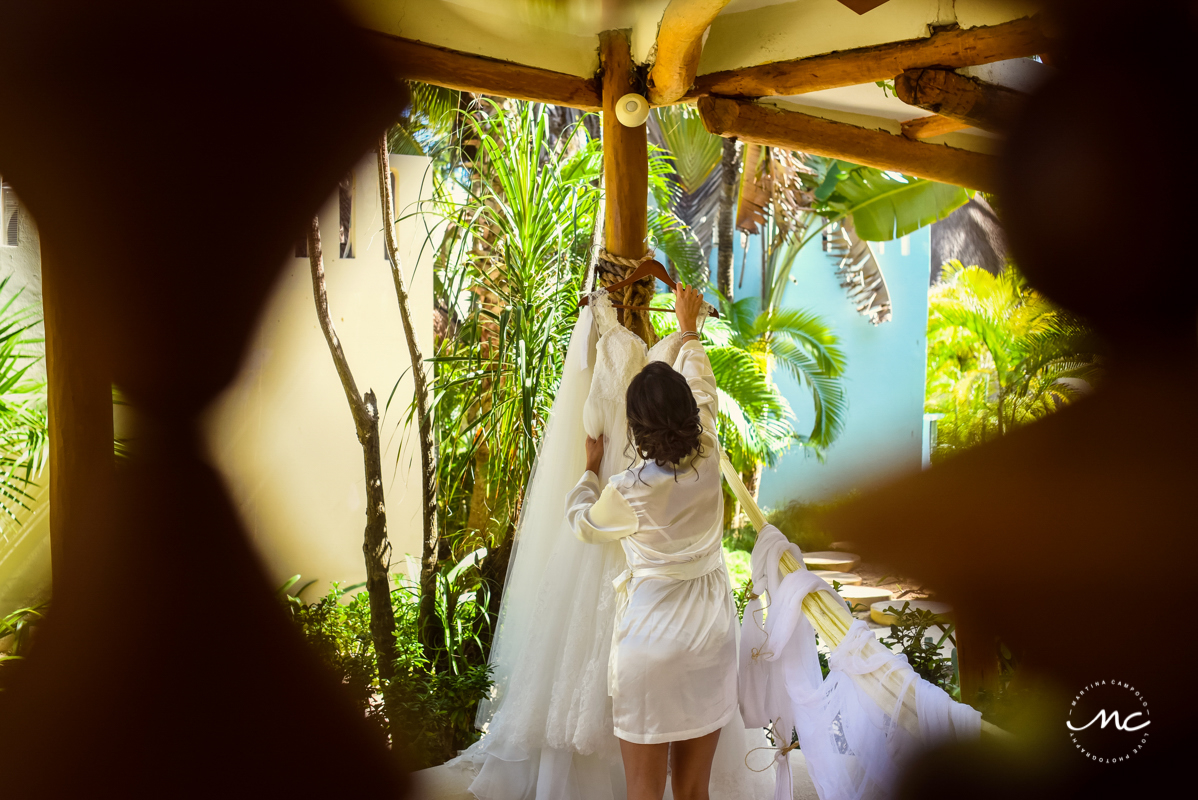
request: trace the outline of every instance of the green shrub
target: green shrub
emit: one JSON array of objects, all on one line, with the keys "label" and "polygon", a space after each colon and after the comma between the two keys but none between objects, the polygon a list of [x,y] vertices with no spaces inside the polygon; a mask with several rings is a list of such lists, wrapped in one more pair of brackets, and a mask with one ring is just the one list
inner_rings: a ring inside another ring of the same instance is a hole
[{"label": "green shrub", "polygon": [[0,692],[4,691],[11,680],[14,671],[23,660],[29,649],[33,636],[34,629],[44,616],[44,611],[50,601],[43,601],[32,606],[17,609],[0,618]]},{"label": "green shrub", "polygon": [[[491,690],[490,665],[467,665],[459,654],[451,654],[452,669],[439,671],[426,659],[416,636],[418,595],[403,577],[396,577],[391,595],[396,624],[396,674],[386,683],[379,678],[375,651],[370,633],[370,613],[368,593],[351,594],[362,585],[342,588],[335,584],[327,595],[308,605],[287,592],[298,580],[297,575],[279,590],[295,624],[325,663],[336,673],[363,714],[385,738],[390,732],[415,770],[441,764],[478,739],[480,735],[473,725],[478,702]],[[451,602],[453,622],[477,612],[472,603]],[[454,583],[439,581],[439,595]],[[445,609],[444,597],[438,597],[440,609]]]},{"label": "green shrub", "polygon": [[767,518],[768,522],[776,526],[785,536],[805,553],[828,550],[833,540],[831,535],[824,526],[823,519],[828,512],[845,504],[853,499],[854,494],[849,494],[834,501],[825,503],[805,503],[798,501],[792,501],[784,506],[769,513]]},{"label": "green shrub", "polygon": [[[904,654],[913,670],[922,678],[946,691],[955,699],[960,699],[959,682],[955,647],[950,657],[943,656],[940,651],[945,641],[955,644],[953,634],[954,626],[940,623],[935,613],[922,609],[912,609],[909,602],[905,602],[901,608],[887,607],[886,612],[896,617],[896,622],[891,625],[889,634],[880,639],[881,643]],[[926,635],[927,631],[934,626],[944,631],[937,641]]]}]

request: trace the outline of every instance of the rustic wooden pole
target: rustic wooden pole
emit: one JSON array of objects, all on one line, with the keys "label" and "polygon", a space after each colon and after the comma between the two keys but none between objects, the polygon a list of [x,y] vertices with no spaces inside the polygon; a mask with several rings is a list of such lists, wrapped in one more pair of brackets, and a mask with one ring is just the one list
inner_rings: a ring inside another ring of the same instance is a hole
[{"label": "rustic wooden pole", "polygon": [[82,536],[95,521],[88,498],[101,498],[110,491],[114,472],[112,380],[108,361],[96,347],[96,332],[89,329],[85,300],[67,279],[68,271],[60,259],[52,237],[43,235],[41,242],[42,284],[46,348],[49,437],[49,505],[51,560],[56,585],[66,573],[78,536]]},{"label": "rustic wooden pole", "polygon": [[1003,132],[1008,128],[1020,109],[1025,96],[1021,92],[997,85],[984,83],[945,69],[914,69],[906,71],[895,78],[896,95],[905,103],[922,108],[963,124],[994,132]]},{"label": "rustic wooden pole", "polygon": [[595,111],[600,109],[600,93],[596,81],[584,78],[430,45],[374,31],[364,31],[363,36],[375,46],[375,51],[392,66],[397,77],[419,81],[462,91],[507,97]]},{"label": "rustic wooden pole", "polygon": [[969,127],[969,125],[960,121],[936,114],[912,119],[901,123],[902,135],[908,139],[917,140],[935,137]]},{"label": "rustic wooden pole", "polygon": [[979,691],[984,690],[992,692],[998,688],[999,668],[997,652],[997,640],[992,628],[983,620],[972,617],[964,617],[957,611],[956,639],[961,701],[971,705],[977,705]]},{"label": "rustic wooden pole", "polygon": [[697,103],[701,118],[708,131],[726,137],[736,137],[744,141],[842,159],[878,169],[899,171],[914,176],[985,191],[995,191],[997,184],[997,160],[994,156],[962,149],[916,141],[882,131],[871,130],[806,114],[734,99],[705,97]]},{"label": "rustic wooden pole", "polygon": [[672,104],[678,101],[693,85],[702,50],[704,35],[714,19],[730,0],[672,0],[663,13],[656,41],[656,60],[648,76],[649,100],[656,105]]},{"label": "rustic wooden pole", "polygon": [[[600,35],[600,52],[602,68],[603,132],[606,232],[606,248],[609,254],[639,260],[647,250],[648,160],[646,126],[626,127],[616,118],[615,105],[621,96],[641,91],[631,56],[628,31],[606,31]],[[651,345],[657,340],[646,312],[632,311],[621,315],[622,323]],[[627,287],[621,299],[624,305],[647,306],[654,292],[653,278]],[[617,277],[607,272],[605,283],[613,282]]]},{"label": "rustic wooden pole", "polygon": [[1040,15],[991,26],[937,31],[925,38],[887,43],[797,59],[705,74],[697,78],[687,98],[715,95],[745,97],[784,96],[890,79],[909,69],[932,66],[954,69],[1039,54],[1050,46]]}]

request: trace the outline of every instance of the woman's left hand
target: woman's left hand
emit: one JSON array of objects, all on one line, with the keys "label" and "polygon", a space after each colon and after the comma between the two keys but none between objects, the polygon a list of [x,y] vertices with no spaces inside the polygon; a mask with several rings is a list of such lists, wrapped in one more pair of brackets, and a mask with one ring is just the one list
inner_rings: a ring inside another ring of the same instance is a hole
[{"label": "woman's left hand", "polygon": [[596,439],[588,436],[586,440],[587,470],[593,472],[598,476],[604,453],[604,444],[605,436],[602,435]]}]

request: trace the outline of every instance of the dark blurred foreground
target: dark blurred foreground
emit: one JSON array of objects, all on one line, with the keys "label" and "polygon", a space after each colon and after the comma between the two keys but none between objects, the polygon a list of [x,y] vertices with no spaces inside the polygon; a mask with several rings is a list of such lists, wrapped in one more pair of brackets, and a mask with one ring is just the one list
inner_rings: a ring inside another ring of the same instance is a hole
[{"label": "dark blurred foreground", "polygon": [[[288,247],[337,179],[399,114],[404,94],[330,4],[309,0],[170,2],[3,1],[0,6],[0,169],[16,184],[42,230],[50,356],[118,385],[136,407],[149,445],[126,471],[94,471],[55,522],[63,546],[55,555],[55,605],[20,685],[0,700],[0,745],[4,797],[246,795],[302,790],[308,795],[402,796],[406,780],[284,618],[223,487],[200,450],[196,416],[235,375],[243,348]],[[1008,145],[1005,192],[997,199],[1016,258],[1033,284],[1062,305],[1084,315],[1106,337],[1111,367],[1107,384],[1088,401],[838,512],[836,537],[861,543],[867,555],[941,588],[980,652],[1001,640],[1018,656],[1024,701],[1011,724],[1026,744],[932,754],[908,776],[906,797],[1139,796],[1187,778],[1193,633],[1176,624],[1193,559],[1198,323],[1198,275],[1189,252],[1189,196],[1196,181],[1184,108],[1192,102],[1187,59],[1196,27],[1191,3],[1074,2],[1054,3],[1061,35],[1057,77],[1032,100]],[[1151,742],[1131,760],[1099,765],[1078,754],[1063,724],[1078,689],[1102,679],[1133,683],[1151,703]],[[206,613],[180,590],[184,572],[241,601],[242,617],[218,632],[205,630]],[[55,452],[57,474],[69,474],[79,453]],[[1130,531],[1143,538],[1143,553],[1121,551]],[[137,241],[113,240],[133,220]],[[139,603],[133,593],[157,593],[164,602]],[[59,395],[59,409],[88,399]]]}]

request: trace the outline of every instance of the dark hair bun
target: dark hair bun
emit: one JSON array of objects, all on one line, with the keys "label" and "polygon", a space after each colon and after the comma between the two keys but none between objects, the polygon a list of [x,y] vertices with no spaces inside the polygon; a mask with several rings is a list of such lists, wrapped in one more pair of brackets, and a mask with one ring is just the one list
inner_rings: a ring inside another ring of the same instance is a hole
[{"label": "dark hair bun", "polygon": [[689,386],[683,376],[665,362],[650,362],[631,382],[626,394],[627,418],[630,437],[637,452],[645,461],[653,461],[659,466],[675,466],[686,457],[699,449],[703,429],[700,419],[699,410]]}]

